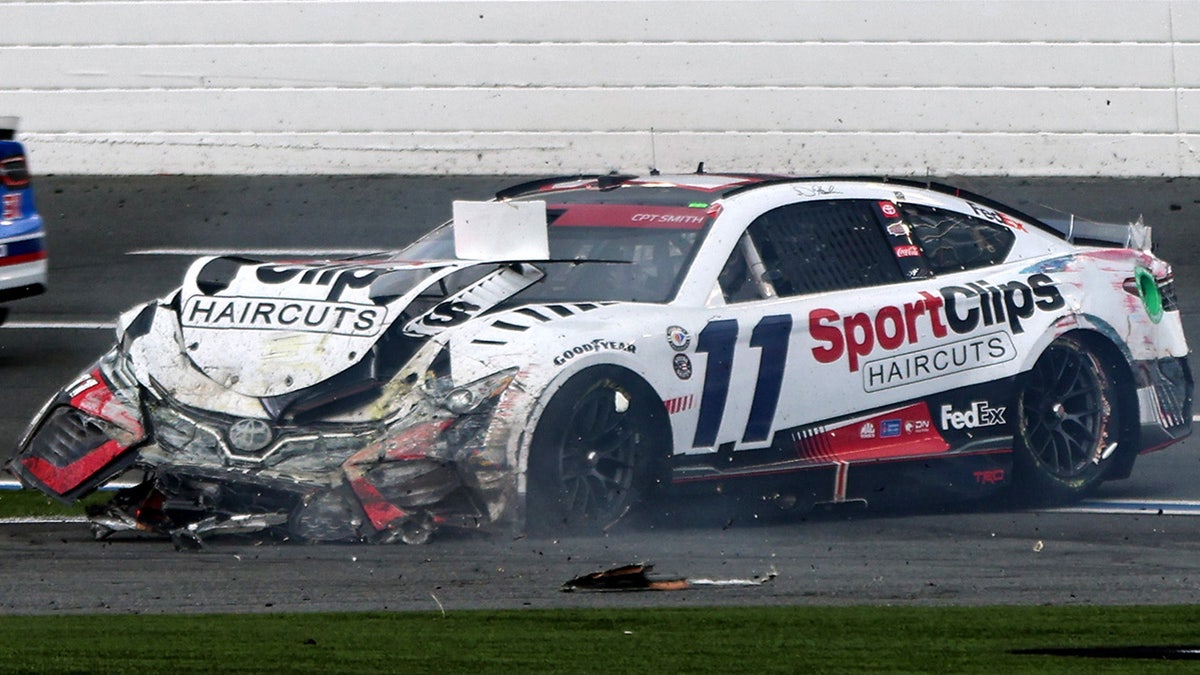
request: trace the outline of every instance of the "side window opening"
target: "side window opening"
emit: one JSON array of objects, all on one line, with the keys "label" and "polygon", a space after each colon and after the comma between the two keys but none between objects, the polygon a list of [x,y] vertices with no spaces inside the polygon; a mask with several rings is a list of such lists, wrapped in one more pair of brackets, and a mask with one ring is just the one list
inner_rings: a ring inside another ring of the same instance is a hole
[{"label": "side window opening", "polygon": [[1006,227],[956,212],[914,204],[902,204],[901,209],[910,226],[914,238],[935,274],[963,271],[1000,263],[1006,258],[1015,240],[1015,234]]},{"label": "side window opening", "polygon": [[726,302],[742,302],[747,300],[867,287],[904,281],[904,277],[891,248],[885,238],[871,202],[854,200],[827,200],[787,205],[762,214],[750,225],[721,272],[720,283]]},{"label": "side window opening", "polygon": [[732,303],[758,299],[770,299],[778,296],[773,284],[768,277],[766,266],[749,233],[743,233],[721,272],[719,278],[719,284],[726,301]]}]

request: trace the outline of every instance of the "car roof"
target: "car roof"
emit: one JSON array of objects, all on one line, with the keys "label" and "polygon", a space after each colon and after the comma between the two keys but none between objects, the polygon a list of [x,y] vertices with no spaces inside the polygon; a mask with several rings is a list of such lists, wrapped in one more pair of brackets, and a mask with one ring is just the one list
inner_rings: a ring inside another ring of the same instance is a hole
[{"label": "car roof", "polygon": [[877,184],[923,190],[971,202],[1010,214],[1057,238],[1063,238],[1063,231],[1010,206],[957,187],[935,182],[875,176],[794,176],[749,173],[713,174],[700,172],[692,174],[661,175],[656,173],[642,176],[629,174],[579,175],[546,178],[516,185],[496,193],[496,199],[541,199],[554,204],[617,204],[689,208],[704,207],[719,199],[776,185],[807,182]]}]

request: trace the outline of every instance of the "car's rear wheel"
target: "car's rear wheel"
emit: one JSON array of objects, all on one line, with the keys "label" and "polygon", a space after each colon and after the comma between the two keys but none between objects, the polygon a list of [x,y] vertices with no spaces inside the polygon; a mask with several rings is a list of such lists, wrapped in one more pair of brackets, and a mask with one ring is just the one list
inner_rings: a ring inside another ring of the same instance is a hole
[{"label": "car's rear wheel", "polygon": [[648,494],[660,465],[658,459],[669,452],[664,408],[651,389],[632,374],[614,367],[594,367],[572,377],[554,395],[541,416],[532,441],[528,469],[526,522],[533,531],[583,531],[603,529],[637,506]]},{"label": "car's rear wheel", "polygon": [[1119,432],[1117,396],[1112,374],[1107,371],[1095,352],[1077,337],[1065,336],[1055,340],[1038,359],[1033,368],[1024,378],[1018,400],[1019,408],[1014,453],[1015,484],[1021,498],[1040,503],[1060,503],[1080,498],[1095,489],[1102,481],[1116,454]]}]

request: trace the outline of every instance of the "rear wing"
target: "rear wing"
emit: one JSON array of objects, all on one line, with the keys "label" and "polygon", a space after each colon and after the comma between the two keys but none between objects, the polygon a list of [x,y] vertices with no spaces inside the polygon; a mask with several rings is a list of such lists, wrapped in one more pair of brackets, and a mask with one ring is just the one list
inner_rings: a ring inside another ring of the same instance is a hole
[{"label": "rear wing", "polygon": [[1078,218],[1073,215],[1068,218],[1058,219],[1042,219],[1045,223],[1062,234],[1067,241],[1081,245],[1110,247],[1116,245],[1120,247],[1150,251],[1152,247],[1151,228],[1145,224],[1140,216],[1136,222],[1125,224],[1101,223]]}]

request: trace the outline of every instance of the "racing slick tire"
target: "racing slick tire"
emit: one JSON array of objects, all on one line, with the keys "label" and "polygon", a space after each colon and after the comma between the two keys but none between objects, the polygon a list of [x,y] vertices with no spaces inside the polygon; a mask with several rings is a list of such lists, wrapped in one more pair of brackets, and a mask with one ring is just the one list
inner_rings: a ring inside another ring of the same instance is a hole
[{"label": "racing slick tire", "polygon": [[1097,353],[1076,336],[1063,336],[1052,342],[1025,376],[1017,398],[1018,415],[1014,437],[1014,486],[1019,500],[1039,504],[1059,504],[1079,499],[1097,488],[1117,458],[1117,447],[1120,436],[1119,407],[1114,376],[1104,366]]},{"label": "racing slick tire", "polygon": [[531,532],[592,532],[604,530],[637,507],[648,495],[666,463],[659,460],[669,453],[670,439],[665,408],[648,384],[622,368],[598,365],[575,374],[555,393],[539,419],[532,440],[527,475],[526,524]]}]

